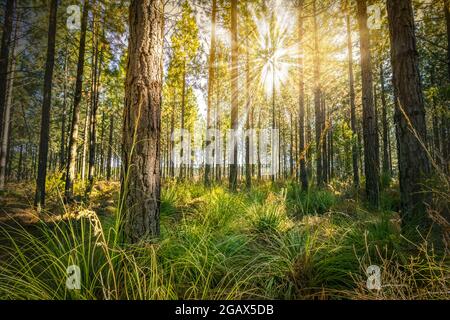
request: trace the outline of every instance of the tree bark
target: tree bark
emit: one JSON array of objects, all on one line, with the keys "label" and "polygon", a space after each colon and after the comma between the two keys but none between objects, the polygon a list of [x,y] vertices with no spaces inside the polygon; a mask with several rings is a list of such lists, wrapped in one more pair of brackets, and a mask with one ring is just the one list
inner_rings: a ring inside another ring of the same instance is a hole
[{"label": "tree bark", "polygon": [[373,86],[370,45],[370,35],[367,23],[368,19],[367,12],[367,5],[366,0],[357,0],[358,20],[360,35],[361,65],[362,87],[363,120],[364,154],[364,163],[366,183],[366,191],[368,203],[374,207],[379,207],[379,147],[376,121],[376,117],[374,105]]},{"label": "tree bark", "polygon": [[427,135],[424,102],[418,65],[418,55],[414,30],[414,22],[412,5],[410,0],[387,0],[387,6],[391,44],[391,57],[393,72],[393,78],[396,100],[395,116],[397,127],[399,177],[401,197],[401,213],[403,226],[415,228],[416,226],[425,227],[428,223],[425,205],[430,202],[430,195],[424,191],[422,184],[430,173],[430,164],[426,153],[425,139]]},{"label": "tree bark", "polygon": [[102,72],[103,56],[103,47],[98,54],[99,44],[98,40],[96,40],[96,49],[95,66],[94,70],[95,74],[94,79],[94,89],[93,91],[94,95],[93,99],[90,125],[89,156],[88,184],[86,192],[88,194],[91,192],[94,184],[95,172],[95,163],[97,151],[97,118],[99,99],[99,86]]},{"label": "tree bark", "polygon": [[383,62],[381,62],[380,67],[380,75],[381,91],[382,113],[382,126],[383,134],[382,132],[383,146],[383,152],[382,169],[384,174],[390,175],[389,154],[388,138],[389,130],[389,126],[387,114],[387,106],[386,95],[385,82],[384,73]]},{"label": "tree bark", "polygon": [[209,130],[211,129],[211,117],[213,88],[215,76],[215,69],[214,62],[215,64],[216,46],[216,22],[217,0],[212,0],[211,27],[211,38],[209,58],[208,73],[208,87],[207,114],[206,149],[208,156],[208,160],[205,166],[205,185],[209,187],[211,180],[211,171],[210,156],[212,147],[211,138],[209,134]]},{"label": "tree bark", "polygon": [[44,79],[43,105],[42,110],[41,126],[39,150],[38,171],[35,199],[34,205],[38,208],[38,211],[45,206],[45,190],[47,171],[47,162],[49,143],[50,119],[52,91],[53,75],[55,59],[56,34],[57,22],[57,12],[58,0],[51,0],[50,5],[50,12],[48,34],[47,57]]},{"label": "tree bark", "polygon": [[450,83],[450,5],[449,0],[444,0],[444,10],[446,23],[447,43],[447,59],[448,75],[448,79]]},{"label": "tree bark", "polygon": [[73,196],[73,185],[76,173],[77,145],[79,127],[80,109],[80,104],[82,97],[84,64],[85,56],[86,37],[87,21],[89,9],[89,0],[85,0],[84,5],[81,24],[80,41],[78,58],[76,82],[75,89],[71,129],[69,141],[69,146],[65,187],[65,201],[70,201]]},{"label": "tree bark", "polygon": [[11,39],[12,47],[11,58],[11,62],[8,67],[8,73],[6,101],[4,113],[2,121],[0,120],[3,124],[2,132],[0,132],[1,141],[0,152],[0,190],[4,190],[7,177],[8,151],[8,146],[10,145],[11,119],[13,96],[13,91],[15,74],[16,64],[17,59],[16,58],[15,50],[17,46],[17,40],[19,25],[19,16],[14,29],[13,39]]},{"label": "tree bark", "polygon": [[[182,79],[183,83],[182,84],[182,91],[181,116],[181,130],[185,130],[185,119],[186,97],[186,61],[184,61]],[[181,138],[181,144],[180,157],[181,161],[180,166],[180,172],[179,176],[180,180],[184,180],[184,179],[186,172],[186,164],[184,160],[185,155],[183,155],[189,151],[184,149],[184,133],[182,133]]]},{"label": "tree bark", "polygon": [[160,214],[160,141],[162,86],[163,33],[164,17],[162,0],[132,0],[129,9],[129,25],[130,31],[128,64],[126,82],[126,90],[123,135],[123,164],[124,174],[122,178],[123,209],[125,214],[124,225],[125,235],[129,242],[135,243],[150,238],[159,236],[160,230],[159,218]]},{"label": "tree bark", "polygon": [[0,136],[4,130],[3,129],[3,122],[6,100],[7,93],[8,73],[10,50],[11,39],[13,23],[15,6],[15,0],[7,0],[5,5],[3,30],[1,42],[0,53]]},{"label": "tree bark", "polygon": [[63,98],[61,126],[60,157],[60,169],[63,170],[65,164],[66,150],[66,120],[67,114],[66,110],[67,106],[67,92],[68,70],[68,48],[66,44],[65,56],[64,61],[64,69],[63,92]]},{"label": "tree bark", "polygon": [[113,138],[114,120],[114,115],[112,111],[110,117],[109,137],[107,161],[107,173],[106,171],[107,177],[107,181],[110,181],[111,179],[111,173],[112,153]]},{"label": "tree bark", "polygon": [[318,36],[317,13],[316,0],[314,0],[313,5],[313,22],[314,44],[314,56],[313,60],[314,70],[314,93],[315,127],[316,156],[316,165],[317,185],[321,187],[323,183],[322,152],[321,147],[322,125],[321,98],[320,70],[320,62],[319,41]]},{"label": "tree bark", "polygon": [[299,50],[302,50],[299,53],[298,63],[299,89],[299,120],[298,118],[299,127],[298,125],[299,131],[298,135],[299,143],[299,149],[296,153],[299,155],[300,167],[299,178],[300,176],[300,182],[303,190],[308,190],[308,178],[306,162],[306,154],[305,131],[305,99],[304,76],[304,70],[303,47],[303,38],[304,34],[303,23],[303,1],[299,7],[298,18],[298,34]]},{"label": "tree bark", "polygon": [[238,171],[238,151],[235,134],[237,132],[239,123],[238,120],[239,107],[238,105],[239,101],[238,94],[238,39],[238,0],[231,0],[231,73],[231,128],[233,131],[233,139],[229,142],[230,146],[229,150],[231,150],[231,163],[229,165],[229,181],[230,189],[234,191],[237,189]]},{"label": "tree bark", "polygon": [[[247,190],[251,190],[252,186],[253,157],[253,154],[250,152],[253,145],[254,140],[251,131],[253,128],[252,124],[253,122],[253,108],[250,93],[251,78],[250,73],[250,55],[247,49],[246,56],[246,127],[247,133],[245,137],[245,158],[246,166],[245,170],[246,180],[246,184]],[[247,46],[248,48],[248,41]]]}]

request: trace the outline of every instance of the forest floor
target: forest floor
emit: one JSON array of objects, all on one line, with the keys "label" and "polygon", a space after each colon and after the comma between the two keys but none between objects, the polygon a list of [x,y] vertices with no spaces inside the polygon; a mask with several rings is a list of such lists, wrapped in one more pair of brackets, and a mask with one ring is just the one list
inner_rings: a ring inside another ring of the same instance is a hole
[{"label": "forest floor", "polygon": [[[48,209],[39,217],[32,207],[33,184],[9,185],[9,191],[0,196],[0,249],[5,257],[0,265],[0,298],[101,299],[243,299],[254,298],[277,299],[450,299],[450,266],[447,252],[433,246],[425,234],[413,240],[401,235],[400,228],[397,185],[383,190],[381,210],[367,210],[360,194],[344,183],[333,182],[326,189],[301,192],[295,183],[282,183],[273,185],[265,182],[255,185],[251,191],[242,190],[233,194],[220,185],[206,188],[202,184],[165,182],[161,202],[161,237],[156,244],[149,243],[132,246],[123,246],[117,231],[117,202],[119,194],[119,183],[98,182],[88,200],[80,198],[69,207],[62,205],[61,185],[57,179],[48,182]],[[83,289],[75,293],[65,288],[66,266],[77,263],[83,271]],[[382,290],[368,290],[367,285],[367,267],[377,264],[381,269]],[[82,195],[83,186],[77,186],[75,192]]]}]

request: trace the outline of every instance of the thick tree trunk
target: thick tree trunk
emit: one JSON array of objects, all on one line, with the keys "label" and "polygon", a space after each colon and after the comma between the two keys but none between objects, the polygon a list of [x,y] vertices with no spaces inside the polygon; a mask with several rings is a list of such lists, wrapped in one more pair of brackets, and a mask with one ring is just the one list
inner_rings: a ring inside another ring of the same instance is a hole
[{"label": "thick tree trunk", "polygon": [[208,73],[209,73],[208,80],[207,120],[206,143],[206,149],[208,156],[208,160],[205,166],[205,185],[209,187],[211,180],[211,163],[210,165],[211,157],[211,152],[210,152],[213,147],[211,142],[211,138],[209,134],[209,130],[211,129],[211,119],[213,87],[215,79],[215,69],[216,41],[216,22],[217,0],[212,0],[211,27],[211,38],[209,58]]},{"label": "thick tree trunk", "polygon": [[36,188],[35,200],[34,204],[38,209],[38,211],[45,206],[45,188],[47,172],[47,162],[49,143],[50,120],[53,74],[55,59],[56,33],[57,21],[57,10],[58,0],[51,0],[50,5],[50,12],[48,34],[47,57],[44,79],[43,106],[42,111],[39,151],[38,174]]},{"label": "thick tree trunk", "polygon": [[230,146],[229,149],[231,152],[230,158],[231,162],[229,165],[229,181],[230,189],[234,191],[237,189],[238,171],[238,150],[235,136],[234,136],[238,128],[239,123],[238,118],[239,109],[238,86],[238,11],[238,0],[231,0],[231,76],[231,130],[233,130],[233,139],[229,142]]},{"label": "thick tree trunk", "polygon": [[0,132],[1,141],[0,150],[0,190],[4,190],[7,176],[8,152],[8,147],[10,143],[11,121],[11,117],[12,109],[14,80],[15,76],[16,62],[16,57],[15,50],[17,46],[17,39],[19,24],[19,19],[18,17],[15,27],[13,39],[11,39],[12,47],[11,58],[11,62],[8,68],[8,72],[7,91],[5,107],[3,118],[4,119],[0,120],[3,124],[2,132]]},{"label": "thick tree trunk", "polygon": [[66,172],[65,193],[65,201],[71,201],[73,194],[73,185],[76,173],[76,167],[78,136],[80,112],[80,104],[82,97],[83,78],[85,54],[86,38],[87,21],[89,9],[89,0],[85,0],[84,5],[81,24],[80,39],[79,52],[78,57],[76,81],[74,97],[72,121],[69,142],[69,146]]},{"label": "thick tree trunk", "polygon": [[422,185],[430,173],[430,166],[424,145],[427,134],[425,118],[424,102],[418,65],[418,55],[414,30],[414,22],[412,5],[410,0],[387,0],[387,6],[391,43],[391,55],[396,102],[396,116],[400,180],[401,204],[401,214],[404,226],[415,228],[416,226],[425,227],[427,223],[426,205],[430,200],[430,195],[425,193]]},{"label": "thick tree trunk", "polygon": [[308,190],[308,178],[306,162],[306,154],[305,131],[305,99],[304,76],[303,41],[303,16],[302,18],[303,10],[303,3],[299,6],[298,19],[298,36],[299,48],[302,52],[299,52],[298,64],[299,80],[299,117],[298,121],[299,125],[299,131],[298,135],[299,143],[299,150],[296,151],[299,156],[300,166],[299,178],[300,176],[300,181],[303,190]]},{"label": "thick tree trunk", "polygon": [[1,42],[0,53],[0,136],[3,131],[3,122],[6,100],[7,93],[8,73],[10,50],[11,39],[14,16],[14,13],[16,1],[14,0],[7,0],[5,5],[3,30]]},{"label": "thick tree trunk", "polygon": [[159,218],[160,214],[160,130],[161,122],[160,118],[162,85],[163,33],[164,16],[162,0],[132,0],[129,9],[129,24],[130,32],[128,65],[126,81],[126,90],[123,135],[123,164],[124,174],[122,178],[123,209],[125,214],[124,229],[128,241],[135,243],[145,239],[159,236],[160,230]]},{"label": "thick tree trunk", "polygon": [[358,20],[360,35],[361,65],[362,87],[363,120],[364,154],[364,163],[366,183],[366,191],[368,202],[375,207],[379,206],[379,147],[376,121],[376,117],[374,105],[373,86],[370,46],[370,36],[367,24],[368,19],[367,12],[367,5],[366,0],[357,0]]}]

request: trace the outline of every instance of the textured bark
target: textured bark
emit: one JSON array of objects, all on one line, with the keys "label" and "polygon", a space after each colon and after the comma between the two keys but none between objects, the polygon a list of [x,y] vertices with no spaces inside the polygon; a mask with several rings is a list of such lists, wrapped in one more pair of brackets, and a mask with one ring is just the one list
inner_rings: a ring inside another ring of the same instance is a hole
[{"label": "textured bark", "polygon": [[388,0],[387,5],[391,44],[391,56],[393,72],[393,78],[396,100],[395,116],[397,128],[398,154],[399,163],[401,202],[401,214],[404,227],[427,226],[427,217],[425,206],[430,200],[430,195],[424,192],[422,185],[430,173],[430,166],[424,145],[427,134],[426,130],[424,100],[422,90],[418,65],[418,55],[414,30],[414,22],[412,5],[410,0]]},{"label": "textured bark", "polygon": [[448,78],[450,82],[450,4],[449,0],[444,0],[444,10],[446,22],[447,43],[447,60],[448,74]]},{"label": "textured bark", "polygon": [[[238,120],[238,102],[239,104],[238,95],[238,34],[237,30],[238,26],[238,14],[237,9],[238,0],[231,0],[231,129],[237,131],[239,123]],[[238,170],[238,166],[237,162],[238,156],[238,149],[234,139],[230,143],[232,144],[230,148],[231,152],[231,157],[232,163],[229,164],[229,184],[231,190],[237,190]]]},{"label": "textured bark", "polygon": [[389,129],[389,125],[387,115],[387,107],[386,94],[385,83],[383,63],[380,63],[380,76],[381,90],[382,112],[382,129],[383,151],[382,170],[384,174],[390,174],[389,155],[388,135]]},{"label": "textured bark", "polygon": [[369,204],[375,207],[379,207],[379,146],[374,103],[371,59],[370,46],[370,36],[367,24],[367,5],[366,0],[357,0],[358,20],[360,35],[361,65],[362,87],[363,123],[364,159],[364,164],[366,183],[366,193]]},{"label": "textured bark", "polygon": [[315,121],[315,127],[316,157],[316,165],[317,185],[320,186],[323,184],[323,175],[321,143],[322,131],[322,122],[321,99],[321,94],[320,71],[320,61],[319,44],[318,33],[317,16],[316,0],[314,0],[313,5],[313,20],[314,28],[313,26],[314,40],[314,83],[314,99]]},{"label": "textured bark", "polygon": [[84,5],[81,24],[80,41],[77,68],[77,72],[74,96],[74,100],[72,114],[72,121],[69,142],[65,188],[65,201],[71,201],[73,194],[73,185],[76,173],[77,152],[80,110],[80,103],[82,98],[83,80],[84,65],[85,55],[86,37],[87,21],[89,9],[89,0],[85,0]]},{"label": "textured bark", "polygon": [[66,150],[66,120],[67,114],[66,110],[67,106],[67,92],[68,70],[68,48],[66,44],[65,56],[64,61],[64,69],[63,92],[63,98],[61,126],[60,157],[60,169],[63,170],[65,164]]},{"label": "textured bark", "polygon": [[44,86],[41,125],[39,150],[38,171],[35,199],[34,205],[39,209],[45,207],[45,189],[47,170],[47,162],[49,143],[50,117],[51,107],[52,88],[55,59],[56,34],[57,20],[57,10],[58,0],[51,0],[50,5],[50,12],[48,34],[47,56],[45,73],[44,78]]},{"label": "textured bark", "polygon": [[125,171],[122,180],[123,208],[125,216],[124,223],[124,229],[127,240],[133,243],[158,236],[160,232],[160,142],[162,77],[163,39],[163,0],[132,0],[129,9],[129,26],[130,30],[128,67],[126,77],[124,123],[123,132],[123,167]]},{"label": "textured bark", "polygon": [[4,113],[2,121],[3,125],[2,132],[0,132],[1,141],[0,154],[0,190],[3,190],[5,188],[5,184],[7,177],[7,169],[10,140],[11,125],[12,121],[11,118],[12,110],[13,92],[16,64],[17,59],[16,58],[15,50],[17,46],[18,31],[19,25],[19,21],[20,17],[18,17],[15,27],[13,38],[11,42],[11,63],[9,64],[8,71],[7,92]]},{"label": "textured bark", "polygon": [[298,135],[299,143],[299,149],[296,154],[299,154],[300,168],[299,176],[303,191],[308,189],[308,177],[306,163],[306,159],[305,124],[305,97],[304,78],[304,74],[303,47],[303,16],[302,18],[303,10],[303,3],[299,6],[298,19],[298,40],[300,49],[298,62],[299,90],[299,120],[298,118],[299,127],[298,125],[299,131]]},{"label": "textured bark", "polygon": [[[211,119],[213,87],[215,79],[215,68],[216,42],[216,18],[217,4],[217,0],[212,0],[211,26],[211,38],[209,58],[208,71],[209,74],[208,79],[207,118],[206,146],[208,153],[211,145],[211,138],[209,135],[209,131],[211,128]],[[209,186],[211,181],[211,164],[207,163],[205,165],[205,185]]]},{"label": "textured bark", "polygon": [[3,30],[1,42],[0,53],[0,136],[3,131],[3,122],[6,100],[7,92],[8,72],[10,52],[10,48],[12,31],[14,14],[16,0],[7,0],[5,5]]}]

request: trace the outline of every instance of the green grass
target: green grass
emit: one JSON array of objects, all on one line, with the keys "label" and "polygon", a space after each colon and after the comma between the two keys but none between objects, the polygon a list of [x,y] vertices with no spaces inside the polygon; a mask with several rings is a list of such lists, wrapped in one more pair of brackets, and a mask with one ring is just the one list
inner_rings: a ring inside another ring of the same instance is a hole
[{"label": "green grass", "polygon": [[[449,271],[447,257],[435,251],[426,240],[412,247],[400,234],[395,213],[387,200],[386,211],[369,212],[357,202],[350,205],[331,190],[314,190],[304,193],[293,184],[275,187],[265,184],[257,186],[250,192],[231,193],[223,187],[205,188],[201,185],[167,183],[162,193],[161,208],[161,240],[156,244],[143,243],[133,246],[122,244],[117,229],[118,222],[113,215],[97,215],[94,211],[85,210],[62,221],[50,224],[42,222],[30,229],[17,226],[1,227],[0,251],[3,257],[0,263],[0,299],[247,299],[251,298],[274,299],[331,299],[354,298],[368,299],[423,298],[448,299]],[[380,292],[370,292],[365,287],[365,269],[372,264],[377,264],[384,268],[383,281],[399,286],[385,288]],[[81,290],[67,290],[66,285],[66,268],[74,263],[81,268]]]}]

